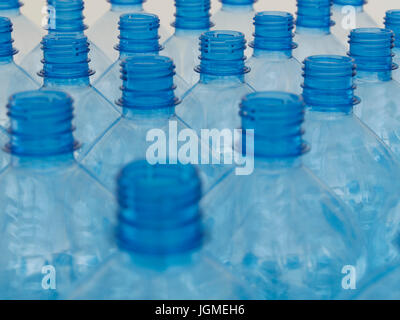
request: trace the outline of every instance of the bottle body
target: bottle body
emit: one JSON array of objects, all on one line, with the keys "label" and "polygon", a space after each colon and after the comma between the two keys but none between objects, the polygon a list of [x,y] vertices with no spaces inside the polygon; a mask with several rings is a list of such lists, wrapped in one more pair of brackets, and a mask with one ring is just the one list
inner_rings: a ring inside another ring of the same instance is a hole
[{"label": "bottle body", "polygon": [[399,213],[398,202],[394,194],[399,187],[396,177],[399,173],[399,166],[394,156],[383,142],[365,125],[352,113],[308,111],[306,116],[305,137],[313,146],[310,153],[304,157],[305,164],[345,202],[352,207],[358,224],[363,231],[367,239],[369,259],[369,268],[372,270],[393,261],[398,256],[398,252],[393,243],[393,238],[398,228],[397,222]]},{"label": "bottle body", "polygon": [[[400,66],[400,50],[395,47],[395,48],[392,49],[393,54],[394,54],[393,58],[393,62],[399,66]],[[398,82],[400,82],[400,71],[398,67],[397,69],[393,70],[392,73],[392,78]]]},{"label": "bottle body", "polygon": [[[1,238],[1,295],[3,299],[55,299],[75,281],[90,271],[112,252],[112,246],[108,241],[108,237],[112,231],[116,203],[112,196],[96,181],[85,172],[71,158],[56,165],[50,161],[32,166],[32,160],[26,159],[20,160],[28,166],[11,164],[1,175],[2,201],[1,205],[3,214],[1,220],[3,231]],[[49,270],[53,272],[54,279],[49,282],[42,280]],[[47,290],[44,284],[51,285],[51,281],[56,281],[56,290]],[[82,188],[86,190],[83,198]]]},{"label": "bottle body", "polygon": [[[308,170],[303,167],[299,159],[256,159],[254,172],[247,176],[236,176],[231,174],[212,190],[203,200],[206,216],[206,226],[212,227],[214,238],[211,242],[209,249],[225,263],[232,267],[233,273],[240,275],[258,295],[257,299],[332,299],[340,293],[342,277],[340,270],[346,265],[353,265],[361,277],[365,268],[365,256],[362,251],[365,244],[348,217],[350,210],[333,194]],[[226,201],[228,194],[230,201]]]}]

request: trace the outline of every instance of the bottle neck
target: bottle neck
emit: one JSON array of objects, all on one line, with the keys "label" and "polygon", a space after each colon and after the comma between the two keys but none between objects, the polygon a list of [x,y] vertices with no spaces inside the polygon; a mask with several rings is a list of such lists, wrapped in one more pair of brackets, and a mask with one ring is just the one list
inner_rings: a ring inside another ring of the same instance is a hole
[{"label": "bottle neck", "polygon": [[330,27],[314,27],[312,28],[310,27],[296,26],[295,34],[300,34],[312,35],[319,36],[331,34]]},{"label": "bottle neck", "polygon": [[75,157],[74,159],[73,153],[63,154],[50,156],[40,157],[35,157],[12,155],[11,158],[11,166],[16,167],[25,168],[44,169],[48,169],[64,167],[69,167],[76,164]]},{"label": "bottle neck", "polygon": [[391,81],[392,79],[392,72],[391,70],[389,71],[357,71],[357,74],[355,75],[355,79],[360,81],[363,82],[382,82]]},{"label": "bottle neck", "polygon": [[209,30],[210,29],[187,29],[175,28],[175,33],[174,31],[175,36],[182,37],[194,37],[196,38],[200,37],[201,34]]},{"label": "bottle neck", "polygon": [[236,5],[232,5],[223,3],[221,8],[223,11],[232,12],[250,12],[254,10],[254,5],[252,4]]},{"label": "bottle neck", "polygon": [[280,172],[288,169],[297,168],[301,167],[303,164],[302,158],[300,155],[299,157],[287,158],[261,158],[257,157],[256,156],[254,165],[256,169],[258,169],[275,172]]},{"label": "bottle neck", "polygon": [[121,13],[127,13],[140,12],[144,11],[143,6],[143,4],[128,5],[124,5],[118,4],[120,5],[114,4],[112,4],[110,10],[114,12]]},{"label": "bottle neck", "polygon": [[[356,13],[359,13],[364,11],[364,9],[363,5],[349,5],[333,4],[332,6],[332,10],[337,12],[341,14],[346,14],[350,13],[346,10],[345,9],[350,6],[354,9]],[[337,21],[336,23],[338,23]]]},{"label": "bottle neck", "polygon": [[13,56],[2,56],[4,57],[0,57],[0,65],[4,65],[9,64],[14,62]]},{"label": "bottle neck", "polygon": [[53,87],[71,87],[71,88],[75,87],[80,88],[84,87],[88,87],[90,86],[90,82],[89,77],[78,78],[72,79],[67,79],[51,78],[45,77],[44,79],[43,86],[46,87],[52,88]]},{"label": "bottle neck", "polygon": [[129,120],[137,121],[144,122],[142,121],[168,120],[175,115],[175,106],[171,106],[170,108],[153,109],[149,107],[149,109],[136,109],[132,108],[122,107],[122,113],[123,117]]},{"label": "bottle neck", "polygon": [[258,49],[254,49],[253,54],[253,56],[259,58],[264,58],[273,61],[283,61],[292,58],[292,50],[284,50],[274,51]]},{"label": "bottle neck", "polygon": [[0,16],[11,18],[14,17],[21,15],[21,13],[20,8],[14,8],[16,9],[0,10]]},{"label": "bottle neck", "polygon": [[236,75],[222,76],[216,75],[212,75],[201,73],[200,76],[200,82],[206,84],[211,83],[215,84],[216,83],[226,84],[227,83],[243,83],[245,82],[245,78],[244,74]]}]

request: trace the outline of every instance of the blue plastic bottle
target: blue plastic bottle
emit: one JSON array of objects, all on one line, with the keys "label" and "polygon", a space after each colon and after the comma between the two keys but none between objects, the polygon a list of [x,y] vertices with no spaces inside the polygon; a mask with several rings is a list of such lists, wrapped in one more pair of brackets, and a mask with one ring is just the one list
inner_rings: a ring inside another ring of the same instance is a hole
[{"label": "blue plastic bottle", "polygon": [[113,104],[106,99],[103,95],[90,85],[89,77],[93,72],[89,67],[88,60],[89,44],[86,36],[82,35],[60,36],[56,34],[49,34],[44,37],[42,41],[42,47],[44,55],[43,66],[43,70],[39,73],[44,79],[44,83],[42,89],[59,90],[67,92],[74,98],[75,112],[76,137],[83,146],[75,153],[79,160],[87,152],[106,130],[120,117],[120,113],[116,110]]},{"label": "blue plastic bottle", "polygon": [[[19,91],[37,89],[39,86],[22,68],[15,63],[13,57],[18,51],[13,45],[12,33],[13,27],[10,19],[4,17],[0,17],[0,125],[4,131],[8,124],[8,120],[6,106],[9,96]],[[0,163],[2,163],[1,159]]]},{"label": "blue plastic bottle", "polygon": [[119,204],[116,240],[119,250],[87,280],[82,283],[71,295],[71,299],[138,299],[143,300],[166,299],[244,299],[249,297],[236,279],[217,261],[202,250],[205,238],[199,201],[202,195],[200,180],[194,167],[190,165],[151,165],[144,161],[138,161],[127,165],[118,176],[118,196]]},{"label": "blue plastic bottle", "polygon": [[331,19],[331,6],[332,0],[297,0],[297,15],[295,36],[294,40],[298,47],[294,52],[294,56],[300,63],[309,56],[320,54],[333,54],[346,55],[346,46],[339,41],[331,32],[331,27],[334,23]]},{"label": "blue plastic bottle", "polygon": [[[116,103],[121,96],[121,87],[122,83],[120,69],[121,62],[126,58],[141,55],[158,55],[163,48],[159,43],[159,38],[158,31],[160,23],[159,19],[156,15],[145,13],[134,13],[130,14],[125,14],[121,15],[119,25],[120,33],[119,40],[119,44],[114,47],[120,52],[120,56],[93,85],[97,89],[111,102]],[[175,83],[177,86],[176,94],[180,97],[191,87],[179,76],[175,75]]]},{"label": "blue plastic bottle", "polygon": [[[394,43],[394,47],[392,49],[392,53],[394,54],[393,58],[393,62],[398,66],[400,65],[400,40],[396,40],[396,35],[400,37],[400,10],[388,10],[386,13],[385,20],[384,18],[385,27],[393,31],[395,39]],[[392,70],[392,78],[397,81],[400,82],[400,72],[399,68],[394,69],[396,70]]]},{"label": "blue plastic bottle", "polygon": [[374,20],[364,9],[364,4],[368,2],[365,0],[333,0],[332,13],[332,18],[335,24],[332,28],[332,32],[339,40],[343,44],[348,48],[348,37],[351,30],[357,28],[364,28],[377,27],[377,24]]},{"label": "blue plastic bottle", "polygon": [[293,41],[293,17],[290,13],[275,11],[266,11],[255,14],[254,22],[255,28],[254,41],[249,44],[254,50],[253,55],[246,64],[250,67],[251,71],[246,77],[247,82],[257,91],[276,90],[297,93],[301,93],[302,74],[301,65],[292,55],[292,51],[297,46]]},{"label": "blue plastic bottle", "polygon": [[362,237],[352,223],[351,210],[343,203],[302,164],[302,156],[310,149],[303,139],[304,104],[300,96],[282,92],[272,91],[249,94],[243,100],[240,107],[243,135],[250,135],[254,140],[254,149],[246,149],[246,157],[254,157],[254,171],[248,175],[237,175],[233,172],[205,196],[203,203],[207,222],[214,240],[210,242],[209,250],[233,269],[233,273],[245,281],[257,295],[257,299],[331,299],[341,292],[342,268],[347,265],[354,266],[361,278],[365,268],[364,242]]},{"label": "blue plastic bottle", "polygon": [[8,106],[10,119],[10,139],[5,149],[11,154],[11,163],[0,176],[0,208],[1,212],[0,223],[2,231],[0,237],[0,299],[55,299],[75,281],[89,272],[112,252],[114,246],[107,240],[114,226],[116,203],[111,193],[107,191],[74,160],[73,151],[80,146],[74,139],[71,121],[73,114],[72,99],[67,94],[57,91],[27,91],[16,94],[10,98]]},{"label": "blue plastic bottle", "polygon": [[[244,33],[247,43],[252,39],[254,30],[252,25],[253,19],[255,14],[254,7],[255,0],[221,0],[222,4],[221,9],[212,16],[212,19],[215,24],[215,29],[222,30],[231,30],[238,31]],[[251,55],[251,49],[247,48],[246,53],[247,57]]]},{"label": "blue plastic bottle", "polygon": [[[118,122],[100,138],[97,143],[83,159],[81,163],[111,191],[115,191],[115,176],[123,166],[132,161],[140,159],[146,159],[151,163],[187,163],[202,164],[200,149],[189,151],[180,147],[191,141],[200,147],[196,133],[189,129],[175,114],[175,109],[180,101],[174,93],[174,71],[175,67],[172,60],[168,57],[153,55],[145,55],[128,58],[122,62],[122,98],[117,102],[122,108],[122,116]],[[222,175],[228,170],[221,166],[215,166],[210,164],[200,165],[204,188],[206,191],[217,182]]]},{"label": "blue plastic bottle", "polygon": [[[139,13],[143,12],[143,3],[146,0],[107,0],[110,4],[110,8],[88,31],[88,37],[113,61],[118,60],[118,52],[114,50],[114,46],[118,39],[119,34],[118,27],[118,23],[122,14],[135,13]],[[161,43],[167,39],[167,31],[161,27],[159,31],[160,35]],[[105,0],[97,0],[101,2]]]},{"label": "blue plastic bottle", "polygon": [[[83,12],[84,8],[84,4],[83,0],[47,0],[48,6],[48,22],[45,28],[48,32],[48,34],[62,36],[84,35],[84,31],[87,27],[84,23],[84,17]],[[23,58],[21,65],[25,70],[39,82],[43,81],[38,74],[42,67],[43,52],[42,52],[40,43],[38,43],[36,47]],[[92,76],[92,81],[95,81],[106,69],[112,62],[97,46],[92,43],[89,38],[90,48],[89,57],[90,61],[89,65],[95,72]]]},{"label": "blue plastic bottle", "polygon": [[354,108],[355,114],[375,132],[391,149],[400,160],[400,84],[396,81],[392,80],[392,70],[398,67],[392,63],[393,32],[387,29],[371,28],[361,28],[353,30],[350,35],[350,56],[354,59],[357,66],[357,74],[355,78],[357,87],[355,94],[361,98],[361,103]]},{"label": "blue plastic bottle", "polygon": [[[182,103],[177,109],[177,114],[188,126],[196,131],[200,137],[202,129],[216,129],[221,130],[225,129],[232,130],[240,127],[240,118],[238,114],[238,106],[243,96],[254,91],[245,81],[245,74],[251,70],[245,66],[245,59],[244,52],[246,40],[243,33],[232,31],[209,31],[201,35],[200,42],[200,49],[201,53],[200,60],[200,65],[196,67],[196,71],[200,73],[200,80],[184,97]],[[214,151],[220,153],[221,151],[231,149],[233,145],[229,145],[224,141],[219,148],[213,148]]]},{"label": "blue plastic bottle", "polygon": [[163,54],[172,58],[176,66],[176,71],[191,88],[199,79],[199,74],[194,69],[199,63],[199,55],[198,48],[199,38],[201,34],[209,30],[214,25],[210,20],[210,10],[211,4],[210,0],[175,0],[176,13],[175,14],[175,22],[171,23],[175,30],[174,34],[164,43],[165,50]]},{"label": "blue plastic bottle", "polygon": [[21,13],[20,8],[23,5],[21,1],[17,0],[2,0],[0,4],[0,16],[9,18],[13,24],[14,32],[15,47],[18,48],[19,52],[15,58],[16,63],[20,63],[26,54],[27,54],[41,41],[42,33],[41,29],[35,24],[27,18]]},{"label": "blue plastic bottle", "polygon": [[381,266],[400,256],[397,247],[393,241],[399,229],[400,203],[397,195],[400,185],[400,167],[393,154],[385,144],[362,122],[353,113],[353,106],[358,102],[358,98],[354,96],[354,89],[353,76],[355,72],[355,66],[352,59],[347,56],[313,56],[306,59],[304,66],[304,74],[303,95],[307,108],[305,131],[305,137],[312,145],[311,151],[304,159],[306,165],[346,203],[353,208],[357,222],[367,238],[370,270]]}]

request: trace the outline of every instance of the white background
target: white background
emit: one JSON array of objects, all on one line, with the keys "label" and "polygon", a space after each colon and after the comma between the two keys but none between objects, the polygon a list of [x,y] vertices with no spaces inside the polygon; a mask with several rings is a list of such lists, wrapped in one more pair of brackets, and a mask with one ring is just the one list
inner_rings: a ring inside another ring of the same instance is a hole
[{"label": "white background", "polygon": [[[163,25],[168,28],[172,34],[172,28],[168,25],[173,21],[174,5],[174,0],[147,0],[145,4],[146,11],[157,14],[160,18]],[[385,11],[389,9],[400,9],[400,0],[369,0],[367,5],[365,7],[367,12],[380,24],[382,23]],[[91,25],[103,14],[109,9],[109,3],[105,0],[85,0],[86,7],[85,12],[86,20],[86,24]],[[294,14],[296,10],[296,0],[258,0],[255,6],[257,11],[268,10],[281,10],[288,11]],[[22,11],[32,20],[39,25],[40,25],[43,15],[41,10],[45,3],[45,0],[21,0],[26,4],[22,7]],[[220,8],[220,4],[219,0],[212,0],[212,12],[214,12]]]}]

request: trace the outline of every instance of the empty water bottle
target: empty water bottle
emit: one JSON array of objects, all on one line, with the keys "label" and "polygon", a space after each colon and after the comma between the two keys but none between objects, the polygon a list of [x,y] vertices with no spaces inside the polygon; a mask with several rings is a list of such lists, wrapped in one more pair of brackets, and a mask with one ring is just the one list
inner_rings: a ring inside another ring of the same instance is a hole
[{"label": "empty water bottle", "polygon": [[9,18],[13,24],[14,32],[15,46],[19,51],[15,58],[16,62],[20,63],[26,54],[28,54],[34,47],[40,43],[42,35],[42,31],[36,24],[29,20],[26,16],[21,13],[20,8],[23,5],[21,1],[17,0],[2,0],[0,4],[0,16]]},{"label": "empty water bottle", "polygon": [[[84,8],[84,4],[83,0],[47,0],[48,6],[48,24],[44,27],[48,32],[50,34],[60,36],[84,35],[84,31],[87,27],[84,23],[84,17],[83,12]],[[39,82],[43,81],[38,74],[42,66],[43,53],[41,49],[41,45],[39,42],[36,47],[23,58],[21,65],[25,70]],[[102,74],[111,63],[111,60],[95,45],[89,40],[90,48],[89,57],[90,61],[89,65],[95,72],[92,76],[92,81],[94,81]]]},{"label": "empty water bottle", "polygon": [[297,15],[295,37],[294,41],[297,43],[298,47],[294,52],[294,56],[299,62],[303,62],[304,59],[309,56],[321,54],[333,54],[346,55],[346,46],[339,41],[331,32],[331,27],[334,23],[331,19],[331,0],[297,0]]},{"label": "empty water bottle", "polygon": [[120,207],[118,213],[118,226],[116,232],[116,239],[119,249],[92,277],[82,283],[70,296],[74,299],[244,299],[249,297],[237,280],[220,264],[201,250],[205,238],[199,202],[202,194],[200,180],[193,165],[150,165],[145,160],[128,164],[121,172],[118,178],[118,198]]},{"label": "empty water bottle", "polygon": [[40,74],[44,79],[44,83],[42,89],[61,90],[67,92],[74,98],[75,112],[76,116],[74,120],[76,127],[76,136],[82,145],[76,152],[78,159],[85,155],[101,135],[119,118],[120,114],[116,109],[113,104],[106,99],[103,95],[90,85],[89,77],[92,73],[88,63],[89,44],[86,36],[82,35],[59,36],[56,34],[49,34],[44,37],[42,41],[42,45],[44,56],[43,65],[43,69]]},{"label": "empty water bottle", "polygon": [[245,157],[252,157],[254,161],[254,172],[248,175],[237,175],[233,172],[205,196],[203,203],[207,222],[214,240],[210,242],[209,250],[232,268],[234,274],[243,278],[256,294],[258,299],[331,299],[341,292],[342,268],[348,264],[358,271],[357,275],[361,278],[365,268],[365,244],[362,237],[352,221],[351,210],[307,169],[302,164],[302,156],[310,149],[303,139],[304,103],[298,95],[274,91],[249,94],[243,100],[240,107],[244,144],[248,145],[248,137],[254,141],[254,149],[238,147],[239,152],[245,152]]},{"label": "empty water bottle", "polygon": [[290,13],[274,11],[263,12],[257,13],[254,19],[255,30],[254,37],[254,41],[249,45],[254,48],[253,55],[246,64],[250,67],[251,71],[246,78],[247,82],[257,91],[272,90],[284,91],[300,93],[301,89],[302,76],[301,65],[292,55],[292,51],[297,46],[293,41],[293,17]]},{"label": "empty water bottle", "polygon": [[348,37],[352,29],[359,28],[377,27],[377,23],[375,21],[364,9],[365,0],[333,0],[332,13],[332,18],[335,24],[332,28],[332,32],[339,40],[343,44],[348,48]]},{"label": "empty water bottle", "polygon": [[353,29],[350,35],[350,56],[354,59],[357,66],[356,82],[357,88],[355,92],[361,99],[361,103],[354,108],[355,114],[375,132],[391,149],[400,160],[400,84],[396,81],[392,80],[392,69],[396,68],[392,61],[393,33],[389,29],[368,28]]},{"label": "empty water bottle", "polygon": [[210,0],[191,0],[187,1],[183,0],[175,0],[176,11],[175,20],[172,25],[175,27],[175,33],[164,43],[165,51],[163,54],[172,58],[176,66],[176,71],[191,88],[199,79],[199,74],[194,69],[199,63],[198,43],[200,35],[208,30],[214,25],[210,20],[210,15],[209,11],[211,6]]},{"label": "empty water bottle", "polygon": [[349,56],[313,56],[306,59],[304,65],[304,73],[303,96],[308,109],[305,124],[305,137],[312,145],[311,152],[305,156],[305,164],[343,200],[353,208],[356,220],[368,240],[369,265],[371,269],[384,265],[400,255],[394,240],[399,229],[398,225],[400,212],[399,200],[397,194],[399,189],[400,167],[393,154],[385,144],[362,122],[353,113],[353,106],[358,102],[358,98],[353,95],[354,88],[353,77],[355,73],[355,66]]},{"label": "empty water bottle", "polygon": [[[185,95],[181,105],[177,109],[177,114],[188,126],[196,131],[200,137],[202,129],[232,130],[240,127],[240,118],[238,114],[238,106],[242,98],[245,94],[255,91],[245,81],[244,74],[251,70],[245,64],[245,60],[244,51],[246,42],[243,33],[232,31],[209,31],[201,35],[200,52],[201,50],[200,64],[196,69],[200,74],[200,81]],[[213,151],[220,153],[231,150],[232,144],[225,140],[220,146],[213,146]]]},{"label": "empty water bottle", "polygon": [[[110,4],[110,9],[89,29],[87,34],[90,39],[114,62],[118,57],[118,52],[114,50],[114,46],[118,38],[119,33],[118,28],[118,24],[121,14],[138,13],[143,12],[143,3],[146,0],[107,0]],[[167,37],[167,33],[165,29],[161,27],[160,32],[161,42],[165,41]]]},{"label": "empty water bottle", "polygon": [[[122,98],[117,102],[122,108],[122,117],[111,129],[107,131],[83,159],[81,163],[110,190],[115,190],[115,176],[123,166],[134,160],[146,159],[151,163],[164,163],[168,161],[201,164],[200,157],[194,155],[199,149],[186,153],[187,149],[180,149],[189,136],[188,145],[192,142],[198,146],[196,133],[192,133],[182,121],[175,116],[175,106],[180,102],[173,92],[175,88],[173,79],[175,66],[170,58],[162,56],[143,55],[125,59],[122,63]],[[225,172],[224,168],[217,168],[213,171],[214,165],[204,165],[201,172],[204,184],[204,189],[208,190]]]},{"label": "empty water bottle", "polygon": [[396,40],[396,36],[400,36],[400,10],[388,10],[386,13],[385,20],[384,18],[385,27],[393,31],[395,39],[394,43],[394,47],[392,49],[392,53],[394,54],[393,58],[393,62],[397,65],[396,69],[392,70],[392,75],[393,79],[399,82],[400,82],[400,71],[398,67],[400,64],[400,40]]},{"label": "empty water bottle", "polygon": [[[254,4],[256,0],[221,0],[222,6],[220,10],[213,15],[212,19],[215,24],[217,30],[231,30],[238,31],[244,33],[245,37],[248,42],[252,39],[253,31],[253,27],[252,23],[255,13],[254,8]],[[251,49],[247,47],[246,54],[248,57],[251,53]]]},{"label": "empty water bottle", "polygon": [[73,151],[80,146],[73,137],[71,120],[73,116],[72,100],[67,94],[57,91],[27,91],[13,95],[9,100],[10,132],[10,139],[5,149],[11,154],[11,163],[0,176],[0,203],[2,231],[0,237],[0,298],[5,299],[55,299],[75,281],[89,272],[112,252],[114,246],[107,240],[114,225],[114,212],[116,204],[112,194],[107,191],[74,160]]},{"label": "empty water bottle", "polygon": [[[0,17],[0,125],[3,130],[8,126],[8,121],[6,105],[9,96],[19,91],[36,89],[40,86],[24,70],[15,63],[13,57],[18,51],[13,45],[12,34],[13,27],[11,22],[8,18]],[[2,167],[0,163],[0,169]]]}]

